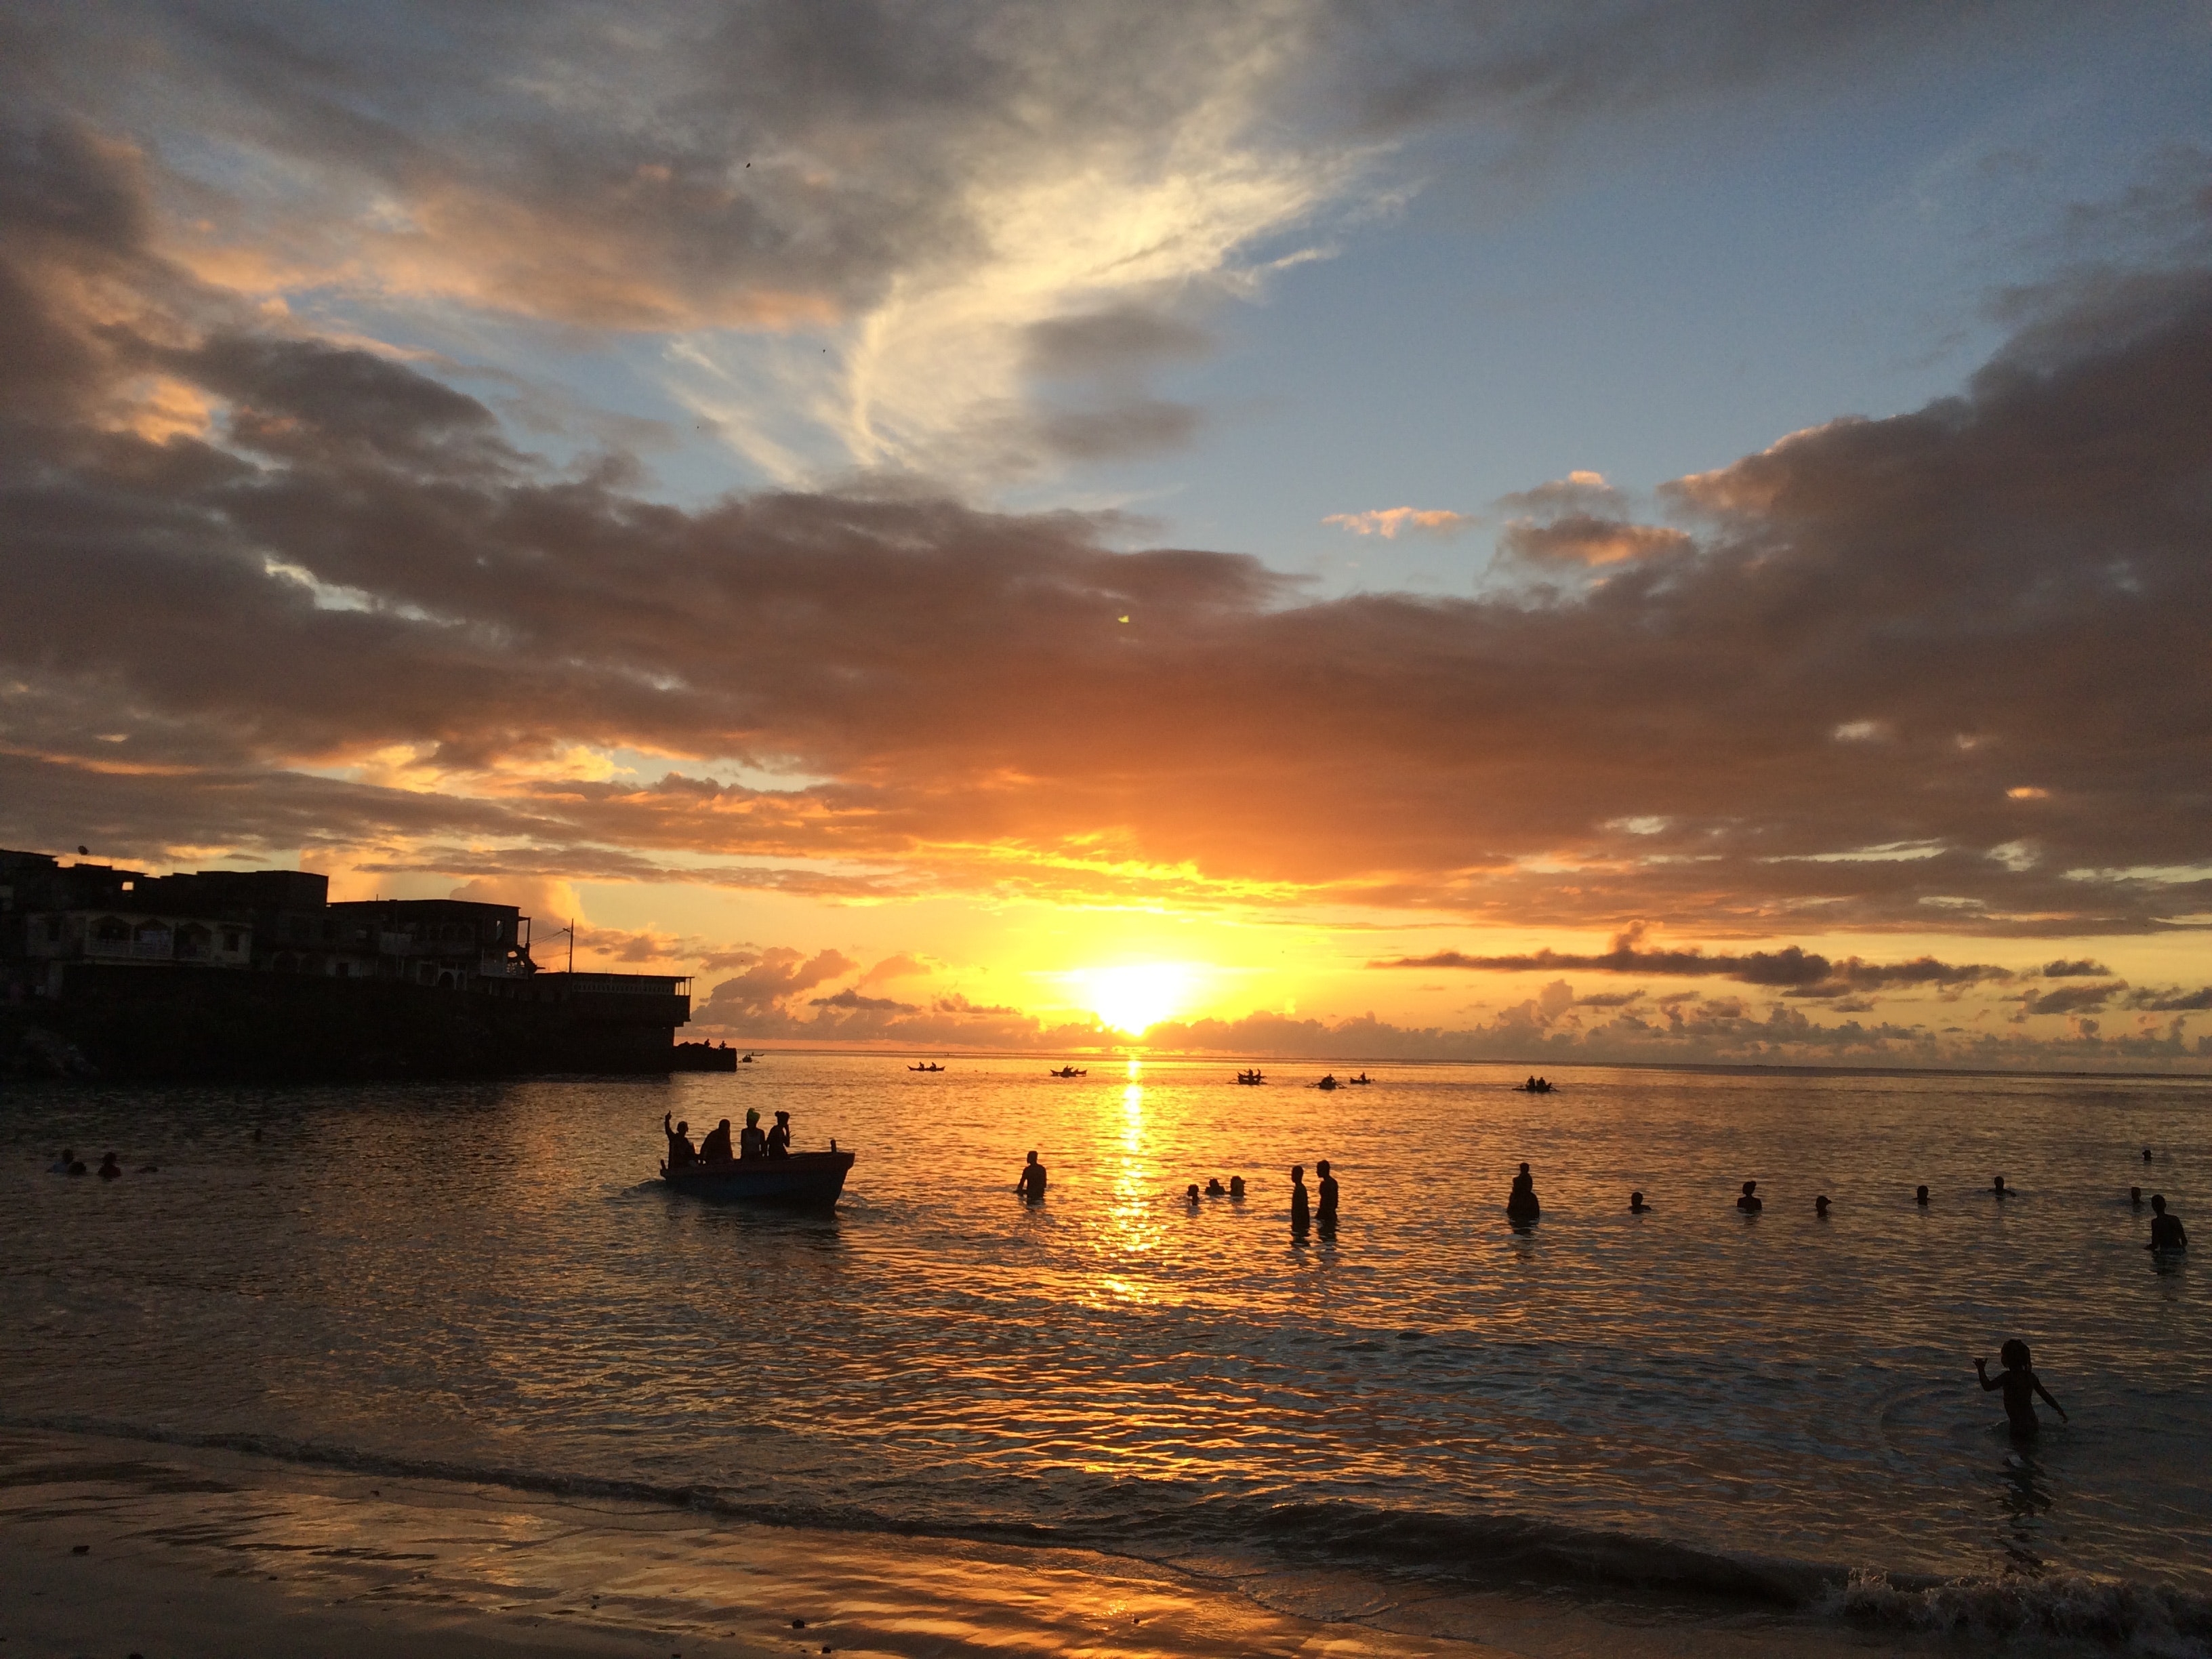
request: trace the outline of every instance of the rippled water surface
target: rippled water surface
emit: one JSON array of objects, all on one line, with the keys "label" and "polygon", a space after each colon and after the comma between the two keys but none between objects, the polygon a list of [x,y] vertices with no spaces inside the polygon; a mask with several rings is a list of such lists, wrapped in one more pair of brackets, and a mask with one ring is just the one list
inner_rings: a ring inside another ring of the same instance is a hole
[{"label": "rippled water surface", "polygon": [[[1251,1547],[1357,1554],[1386,1536],[1447,1558],[1509,1553],[1516,1535],[1628,1534],[1716,1553],[1949,1575],[2070,1571],[2212,1590],[2212,1337],[2203,1265],[2155,1263],[2127,1188],[2162,1190],[2212,1248],[2203,1200],[2212,1088],[2192,1082],[1566,1073],[1550,1097],[1516,1094],[1492,1066],[1378,1067],[1368,1089],[1237,1088],[1221,1063],[1091,1061],[1085,1079],[1048,1080],[1042,1060],[960,1060],[929,1077],[884,1058],[777,1054],[733,1076],[268,1091],[14,1092],[1,1108],[0,1316],[10,1334],[0,1415],[177,1436],[246,1436],[465,1470],[696,1489],[786,1518],[1054,1536],[1187,1562]],[[701,1125],[751,1106],[792,1110],[802,1147],[836,1137],[861,1157],[834,1216],[757,1213],[672,1195],[653,1180],[664,1109]],[[1969,1362],[2021,1335],[2074,1421],[2015,1455]],[[1291,1237],[1286,1166],[1327,1157],[1343,1182],[1344,1221],[1334,1238]],[[43,1173],[63,1142],[161,1169],[106,1184]],[[1533,1163],[1544,1218],[1516,1234],[1502,1207],[1519,1159]],[[1052,1168],[1049,1201],[1026,1210],[1011,1186],[1029,1146]],[[1185,1184],[1237,1173],[1249,1197],[1185,1204]],[[1746,1177],[1769,1200],[1756,1219],[1731,1207]]]}]

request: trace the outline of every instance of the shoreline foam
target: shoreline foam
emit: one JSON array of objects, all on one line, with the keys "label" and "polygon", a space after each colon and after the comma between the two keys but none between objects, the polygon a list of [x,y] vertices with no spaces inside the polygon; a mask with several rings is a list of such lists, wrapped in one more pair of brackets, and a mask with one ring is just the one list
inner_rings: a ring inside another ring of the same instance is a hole
[{"label": "shoreline foam", "polygon": [[1070,1546],[768,1522],[716,1507],[613,1491],[614,1482],[507,1484],[322,1448],[302,1459],[170,1437],[20,1427],[0,1428],[0,1584],[13,1607],[10,1654],[78,1653],[89,1645],[187,1656],[233,1651],[245,1629],[297,1651],[522,1652],[742,1654],[1085,1651],[1168,1656],[1291,1651],[1390,1656],[1774,1653],[1918,1652],[1961,1635],[2035,1647],[2052,1642],[2174,1656],[2206,1653],[2203,1608],[2176,1593],[2079,1580],[1924,1584],[1865,1575],[1808,1587],[1791,1613],[1771,1593],[1783,1581],[1753,1577],[1749,1598],[1679,1579],[1643,1597],[1620,1578],[1512,1589],[1473,1576],[1451,1584],[1421,1569],[1405,1531],[1370,1540],[1367,1562],[1166,1564]]}]

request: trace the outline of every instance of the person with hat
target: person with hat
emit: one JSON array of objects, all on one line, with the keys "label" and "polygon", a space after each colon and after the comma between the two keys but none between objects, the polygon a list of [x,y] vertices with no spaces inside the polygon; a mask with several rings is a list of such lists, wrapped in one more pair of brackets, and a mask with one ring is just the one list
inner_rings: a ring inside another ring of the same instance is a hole
[{"label": "person with hat", "polygon": [[789,1126],[790,1113],[780,1110],[775,1113],[775,1124],[767,1133],[765,1141],[766,1155],[772,1158],[785,1158],[790,1155],[791,1134]]}]

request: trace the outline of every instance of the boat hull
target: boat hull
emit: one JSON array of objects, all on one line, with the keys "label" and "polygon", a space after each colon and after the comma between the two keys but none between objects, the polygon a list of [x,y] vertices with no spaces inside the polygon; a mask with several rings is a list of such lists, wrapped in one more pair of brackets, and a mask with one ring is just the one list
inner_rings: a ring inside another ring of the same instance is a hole
[{"label": "boat hull", "polygon": [[793,1153],[781,1158],[763,1158],[708,1164],[694,1164],[675,1171],[661,1170],[664,1183],[678,1192],[710,1200],[798,1207],[825,1208],[836,1205],[856,1155],[850,1152]]}]

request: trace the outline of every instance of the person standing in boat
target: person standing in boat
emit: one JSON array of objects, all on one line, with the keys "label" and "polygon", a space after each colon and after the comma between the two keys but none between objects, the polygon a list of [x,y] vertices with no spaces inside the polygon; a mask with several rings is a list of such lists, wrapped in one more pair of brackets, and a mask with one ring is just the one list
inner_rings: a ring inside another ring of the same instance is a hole
[{"label": "person standing in boat", "polygon": [[788,1158],[790,1152],[791,1133],[789,1127],[790,1113],[780,1109],[775,1114],[775,1122],[765,1137],[765,1152],[769,1158]]},{"label": "person standing in boat", "polygon": [[664,1113],[664,1132],[667,1139],[666,1168],[672,1171],[687,1167],[696,1161],[697,1154],[689,1138],[688,1121],[672,1124],[672,1114]]},{"label": "person standing in boat", "polygon": [[765,1137],[758,1126],[759,1114],[757,1109],[748,1109],[745,1115],[745,1125],[739,1136],[739,1157],[743,1159],[760,1158],[765,1155]]},{"label": "person standing in boat", "polygon": [[732,1159],[732,1152],[730,1120],[720,1120],[718,1127],[705,1136],[700,1144],[698,1157],[701,1163],[727,1163]]},{"label": "person standing in boat", "polygon": [[1044,1198],[1048,1183],[1048,1170],[1039,1161],[1037,1151],[1030,1150],[1018,1181],[1017,1190],[1023,1201],[1030,1203],[1041,1203]]}]

